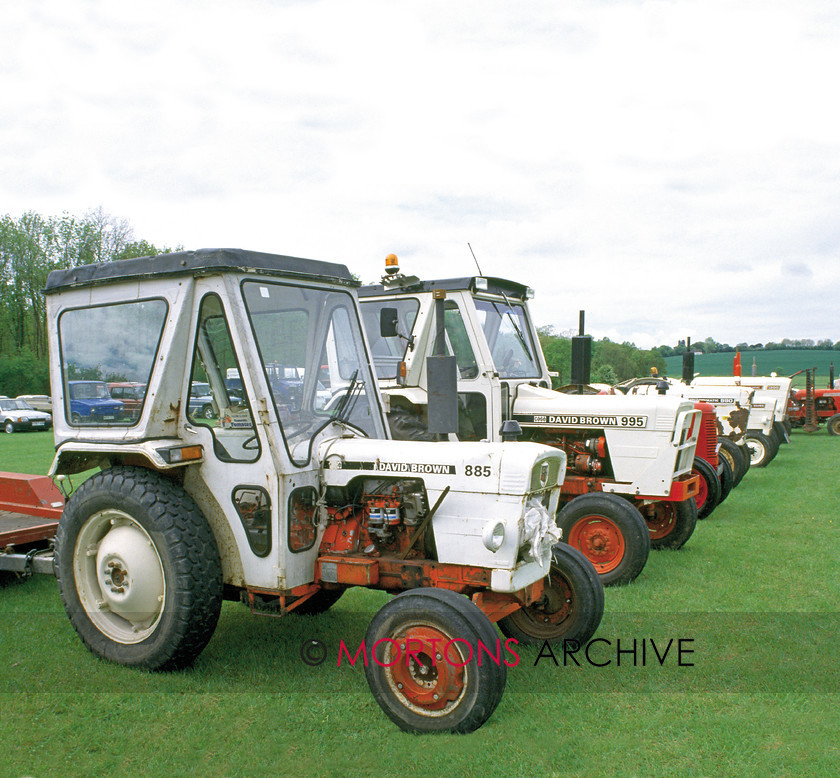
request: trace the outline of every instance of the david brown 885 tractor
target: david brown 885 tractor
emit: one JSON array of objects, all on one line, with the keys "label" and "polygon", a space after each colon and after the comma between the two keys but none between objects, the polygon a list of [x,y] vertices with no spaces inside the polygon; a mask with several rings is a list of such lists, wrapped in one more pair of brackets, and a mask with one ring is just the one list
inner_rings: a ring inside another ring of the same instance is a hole
[{"label": "david brown 885 tractor", "polygon": [[[504,691],[506,667],[498,658],[497,622],[507,639],[538,643],[568,639],[586,642],[597,627],[603,610],[603,589],[590,563],[558,541],[553,518],[565,470],[563,452],[535,444],[405,443],[387,440],[387,426],[361,325],[353,278],[343,265],[237,250],[202,250],[53,271],[46,286],[57,450],[50,474],[71,474],[101,467],[70,496],[56,532],[56,568],[62,597],[73,626],[93,654],[121,663],[153,669],[179,668],[191,662],[211,639],[224,598],[244,601],[255,610],[312,615],[327,610],[352,585],[398,593],[374,617],[365,636],[367,681],[382,710],[400,727],[412,731],[472,731],[490,716]],[[67,388],[73,375],[98,371],[147,384],[139,414],[108,423],[74,423]],[[277,393],[269,372],[273,364],[295,366],[303,384],[293,404]],[[189,405],[192,382],[206,383],[218,415],[210,420]],[[242,380],[234,394],[226,379],[234,374]],[[132,333],[132,349],[124,349],[126,332]]]},{"label": "david brown 885 tractor", "polygon": [[456,365],[451,381],[459,399],[449,438],[464,440],[500,440],[518,432],[530,440],[548,444],[566,452],[568,466],[557,520],[566,541],[583,551],[594,564],[605,584],[630,582],[642,571],[651,547],[680,548],[690,536],[696,524],[695,496],[699,479],[691,474],[700,417],[692,403],[674,398],[643,398],[601,395],[569,395],[551,390],[551,380],[527,306],[530,290],[519,284],[498,278],[474,277],[425,281],[399,274],[395,256],[389,255],[382,284],[361,287],[359,296],[380,382],[390,401],[389,420],[394,437],[405,439],[432,439],[427,423],[431,376],[426,361],[431,354],[450,354]]}]

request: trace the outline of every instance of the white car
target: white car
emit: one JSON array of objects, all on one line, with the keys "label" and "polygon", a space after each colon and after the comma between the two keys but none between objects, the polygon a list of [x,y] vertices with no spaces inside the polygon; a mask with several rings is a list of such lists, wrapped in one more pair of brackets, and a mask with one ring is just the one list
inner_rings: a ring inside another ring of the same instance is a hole
[{"label": "white car", "polygon": [[36,410],[24,400],[18,399],[0,399],[0,424],[6,433],[12,433],[23,430],[47,430],[52,428],[52,418],[50,414]]}]

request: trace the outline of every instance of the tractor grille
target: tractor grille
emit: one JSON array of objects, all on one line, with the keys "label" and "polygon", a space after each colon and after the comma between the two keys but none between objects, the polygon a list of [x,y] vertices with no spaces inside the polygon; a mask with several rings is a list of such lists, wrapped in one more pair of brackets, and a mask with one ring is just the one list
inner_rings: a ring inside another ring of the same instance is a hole
[{"label": "tractor grille", "polygon": [[[716,418],[714,412],[709,413],[704,411],[701,418],[701,434],[698,440],[698,453],[703,458],[710,462],[716,462],[717,456],[717,437]],[[703,451],[699,450],[700,441],[702,441]]]}]

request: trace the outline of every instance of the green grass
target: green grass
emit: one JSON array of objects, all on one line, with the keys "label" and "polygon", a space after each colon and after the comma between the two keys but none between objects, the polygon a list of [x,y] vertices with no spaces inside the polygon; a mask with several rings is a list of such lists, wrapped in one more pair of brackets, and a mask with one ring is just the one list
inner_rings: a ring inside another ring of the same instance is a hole
[{"label": "green grass", "polygon": [[[757,375],[769,375],[772,371],[781,376],[789,376],[801,370],[817,367],[816,383],[817,387],[825,387],[828,383],[830,363],[835,364],[834,376],[840,378],[840,351],[810,350],[794,350],[755,351],[746,351],[741,353],[742,376],[752,376],[753,358],[756,360]],[[696,355],[694,370],[705,376],[733,376],[733,364],[734,352]],[[669,376],[679,377],[682,372],[682,356],[666,357],[666,369]],[[794,378],[794,386],[804,388],[805,378],[804,374]]]},{"label": "green grass", "polygon": [[[13,583],[0,591],[0,730],[4,735],[3,775],[178,774],[217,776],[270,774],[505,775],[835,775],[840,753],[836,733],[840,727],[840,521],[835,510],[840,441],[821,431],[810,436],[797,431],[767,469],[753,469],[679,552],[654,552],[641,576],[631,586],[607,589],[605,618],[596,636],[611,641],[591,653],[594,661],[612,660],[608,667],[556,665],[533,649],[520,649],[520,663],[509,670],[505,696],[491,719],[473,735],[420,737],[403,734],[387,720],[371,697],[360,668],[335,667],[338,639],[357,646],[373,613],[388,598],[379,592],[352,590],[328,613],[313,619],[254,617],[241,605],[226,602],[216,634],[190,670],[154,675],[98,661],[81,644],[64,614],[54,579],[44,577]],[[44,473],[52,457],[49,435],[0,436],[0,470],[15,470],[28,461],[32,472]],[[682,637],[690,666],[678,666],[670,652],[663,667],[625,654],[617,667],[616,642],[630,648],[634,639],[661,647]],[[323,639],[331,658],[318,668],[304,665],[298,653],[303,640]]]}]

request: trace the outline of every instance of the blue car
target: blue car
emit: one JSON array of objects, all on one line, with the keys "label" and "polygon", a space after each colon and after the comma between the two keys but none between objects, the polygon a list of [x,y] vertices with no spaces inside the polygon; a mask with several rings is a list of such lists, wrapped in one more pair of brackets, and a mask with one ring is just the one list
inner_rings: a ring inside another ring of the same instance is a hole
[{"label": "blue car", "polygon": [[106,382],[91,380],[76,380],[68,382],[70,406],[70,420],[73,425],[90,424],[104,425],[108,424],[124,423],[124,406],[122,402],[112,399]]}]

